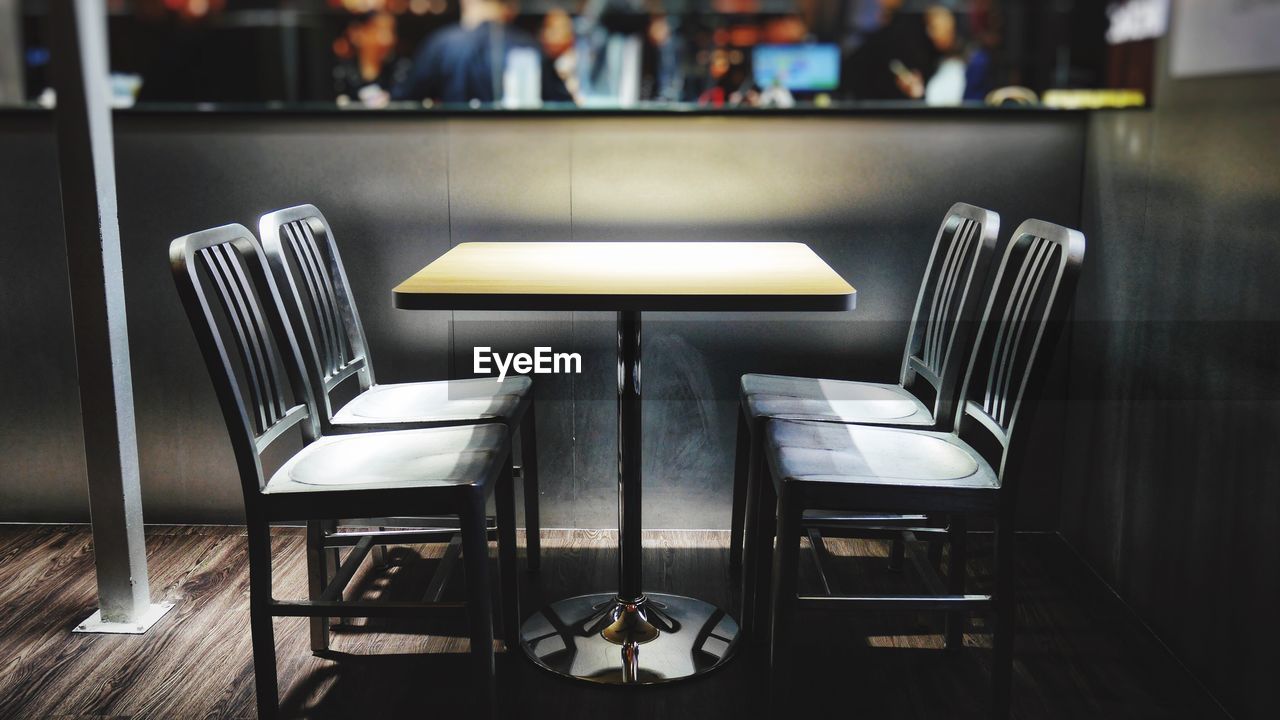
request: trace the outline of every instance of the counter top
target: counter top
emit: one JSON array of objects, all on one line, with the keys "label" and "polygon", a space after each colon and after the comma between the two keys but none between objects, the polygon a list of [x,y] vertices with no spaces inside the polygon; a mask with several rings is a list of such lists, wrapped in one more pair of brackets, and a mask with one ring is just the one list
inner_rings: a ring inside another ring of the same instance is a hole
[{"label": "counter top", "polygon": [[[407,116],[501,118],[524,117],[678,117],[703,116],[762,117],[831,117],[877,115],[982,116],[990,115],[1009,116],[1057,115],[1089,112],[1081,109],[1064,109],[1041,106],[994,107],[978,104],[942,107],[933,107],[907,102],[835,103],[829,106],[803,105],[792,108],[771,108],[705,107],[692,104],[645,103],[630,107],[580,107],[567,104],[549,104],[539,108],[510,109],[494,106],[441,105],[425,106],[419,103],[399,103],[376,109],[359,106],[340,107],[331,103],[153,103],[115,110],[116,115],[275,115],[332,117],[345,115],[399,117]],[[31,103],[24,105],[0,106],[0,114],[49,114],[50,109]]]}]

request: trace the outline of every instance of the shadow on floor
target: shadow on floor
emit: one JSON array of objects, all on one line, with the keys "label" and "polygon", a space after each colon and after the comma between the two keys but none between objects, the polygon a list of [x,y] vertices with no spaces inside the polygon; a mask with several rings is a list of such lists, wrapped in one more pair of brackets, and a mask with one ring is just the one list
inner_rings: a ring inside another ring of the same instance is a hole
[{"label": "shadow on floor", "polygon": [[[1014,712],[1024,718],[1214,718],[1217,708],[1109,594],[1055,535],[1024,535],[1019,552],[1019,631]],[[800,648],[787,695],[788,716],[828,715],[879,718],[981,718],[987,716],[989,644],[982,617],[974,618],[963,651],[942,651],[942,616],[936,613],[880,612],[857,614],[807,613],[794,640]],[[503,712],[511,718],[754,718],[768,704],[768,660],[764,648],[745,639],[729,665],[703,678],[657,687],[608,687],[560,678],[534,666],[518,653],[500,653]],[[290,689],[285,706],[302,717],[403,716],[425,706],[445,717],[467,713],[465,659],[461,655],[339,656],[335,664]],[[721,534],[650,533],[645,553],[646,589],[655,592],[681,592],[737,610],[738,600]],[[545,539],[543,571],[525,576],[522,591],[524,617],[549,600],[608,589],[615,570],[610,535],[602,532],[588,542],[568,534]],[[850,592],[923,592],[924,586],[911,567],[900,573],[888,570],[883,542],[828,539],[835,582]],[[389,575],[370,572],[356,581],[379,597],[406,600],[425,588],[434,563],[408,547],[394,550]],[[399,622],[335,630],[335,637],[377,632],[465,635],[463,619],[448,622]],[[988,585],[988,543],[978,535],[969,569],[971,592]],[[816,593],[814,565],[805,561],[802,580]],[[450,594],[462,585],[451,581]]]}]

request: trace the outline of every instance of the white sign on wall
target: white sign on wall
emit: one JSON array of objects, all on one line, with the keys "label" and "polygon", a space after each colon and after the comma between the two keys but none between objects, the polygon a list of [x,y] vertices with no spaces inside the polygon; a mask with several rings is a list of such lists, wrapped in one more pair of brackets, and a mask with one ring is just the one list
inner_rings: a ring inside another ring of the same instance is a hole
[{"label": "white sign on wall", "polygon": [[1171,72],[1174,77],[1186,77],[1280,70],[1280,0],[1176,0],[1171,31]]},{"label": "white sign on wall", "polygon": [[1169,0],[1121,0],[1109,4],[1106,9],[1109,21],[1109,26],[1106,37],[1109,44],[1115,45],[1158,38],[1166,33],[1168,24]]}]

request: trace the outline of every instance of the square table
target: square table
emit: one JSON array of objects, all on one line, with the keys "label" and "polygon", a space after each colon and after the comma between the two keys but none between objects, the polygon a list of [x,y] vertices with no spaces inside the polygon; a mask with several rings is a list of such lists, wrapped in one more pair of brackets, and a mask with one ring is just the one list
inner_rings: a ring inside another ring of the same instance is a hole
[{"label": "square table", "polygon": [[657,683],[701,674],[724,664],[735,650],[739,625],[726,611],[690,597],[643,592],[641,565],[641,373],[640,336],[642,311],[841,311],[853,309],[857,292],[805,244],[788,242],[479,242],[459,244],[393,289],[397,308],[437,310],[547,310],[616,311],[618,326],[619,577],[617,590],[557,601],[531,616],[521,627],[522,646],[535,663],[559,674],[597,682],[621,684]]}]

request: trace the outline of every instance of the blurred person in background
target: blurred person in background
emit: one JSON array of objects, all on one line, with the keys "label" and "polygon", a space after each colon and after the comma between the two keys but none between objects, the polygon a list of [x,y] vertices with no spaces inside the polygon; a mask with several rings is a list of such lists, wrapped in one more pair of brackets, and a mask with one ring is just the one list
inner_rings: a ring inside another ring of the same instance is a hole
[{"label": "blurred person in background", "polygon": [[663,102],[674,102],[682,99],[684,84],[685,43],[680,31],[680,20],[661,12],[660,2],[655,13],[650,16],[643,59],[644,74],[642,98]]},{"label": "blurred person in background", "polygon": [[408,76],[412,64],[406,58],[394,56],[398,41],[395,16],[383,11],[371,11],[353,17],[340,37],[334,42],[333,49],[338,60],[334,68],[334,85],[336,101],[342,105],[356,100],[370,107],[384,107],[390,98],[390,90]]},{"label": "blurred person in background", "polygon": [[939,57],[936,69],[925,82],[923,94],[926,104],[933,106],[952,106],[961,104],[964,100],[966,84],[966,64],[963,45],[958,38],[956,17],[949,8],[939,5],[933,5],[926,9],[924,16],[926,33]]},{"label": "blurred person in background", "polygon": [[969,12],[969,24],[970,34],[973,40],[967,60],[964,99],[970,101],[983,101],[988,93],[999,86],[996,67],[996,57],[1002,42],[1002,24],[999,10],[994,0],[972,0]]},{"label": "blurred person in background", "polygon": [[513,0],[460,0],[461,18],[457,25],[445,28],[427,38],[416,52],[410,74],[393,88],[391,95],[394,100],[429,100],[447,103],[495,103],[504,98],[504,74],[511,51],[517,49],[534,53],[541,59],[540,88],[542,101],[573,102],[572,97],[559,76],[547,61],[537,41],[528,33],[509,24],[518,11]]},{"label": "blurred person in background", "polygon": [[585,104],[625,107],[640,101],[643,70],[643,57],[650,21],[646,13],[644,0],[584,0],[575,24],[576,46],[581,96]]},{"label": "blurred person in background", "polygon": [[576,103],[579,101],[579,82],[577,76],[577,56],[573,20],[566,11],[560,8],[552,8],[545,16],[538,36],[544,54]]},{"label": "blurred person in background", "polygon": [[707,70],[709,84],[699,95],[697,101],[700,106],[719,108],[728,105],[736,105],[754,89],[754,85],[743,63],[734,63],[730,49],[717,48],[710,52]]},{"label": "blurred person in background", "polygon": [[926,29],[924,16],[901,12],[902,0],[881,0],[881,27],[870,35],[847,59],[842,70],[843,86],[846,94],[857,100],[912,100],[924,98],[925,82],[934,74],[940,59],[940,54]]}]

